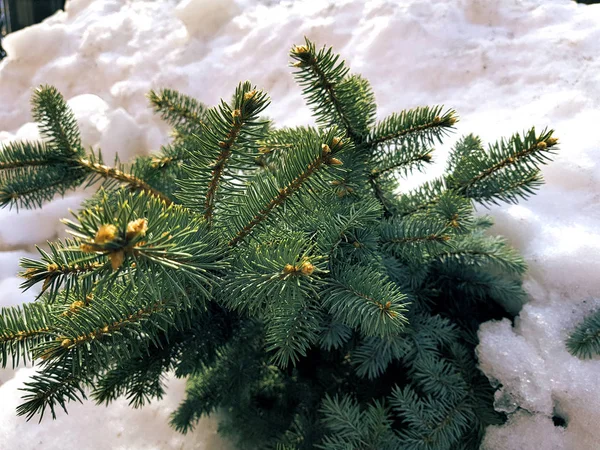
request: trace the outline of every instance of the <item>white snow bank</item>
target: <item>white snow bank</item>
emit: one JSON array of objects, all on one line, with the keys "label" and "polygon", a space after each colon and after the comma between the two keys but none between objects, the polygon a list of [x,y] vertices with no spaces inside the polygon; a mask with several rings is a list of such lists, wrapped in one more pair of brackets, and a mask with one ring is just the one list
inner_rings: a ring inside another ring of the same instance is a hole
[{"label": "white snow bank", "polygon": [[[407,107],[444,103],[461,114],[457,135],[474,131],[488,141],[532,126],[557,128],[562,150],[557,160],[543,171],[548,184],[529,202],[492,209],[497,222],[495,231],[505,235],[524,253],[531,267],[526,285],[531,297],[513,328],[507,321],[482,326],[479,351],[482,367],[502,388],[496,401],[499,408],[511,413],[509,424],[488,430],[486,450],[523,450],[527,449],[594,450],[600,440],[599,361],[578,361],[566,352],[563,339],[576,322],[599,303],[600,274],[600,165],[599,141],[593,134],[600,119],[600,45],[600,6],[579,5],[569,0],[504,0],[498,3],[479,0],[333,0],[284,2],[241,0],[164,0],[160,2],[145,0],[74,0],[67,3],[67,9],[42,23],[9,36],[4,43],[10,57],[0,64],[0,139],[30,138],[36,134],[28,111],[31,89],[40,84],[52,84],[62,91],[77,114],[86,146],[101,147],[108,160],[117,150],[124,159],[156,149],[167,140],[167,128],[151,113],[144,95],[151,88],[172,87],[210,104],[229,97],[240,80],[248,79],[268,90],[274,100],[268,114],[281,125],[304,124],[312,121],[288,69],[288,48],[306,35],[318,43],[331,45],[347,59],[352,69],[371,80],[379,103],[379,118]],[[45,449],[65,448],[51,438],[65,430],[81,435],[75,448],[95,433],[101,420],[104,439],[116,448],[172,448],[167,442],[181,438],[164,427],[166,410],[173,407],[180,388],[164,401],[141,412],[129,411],[121,402],[106,410],[89,404],[71,408],[76,413],[55,423],[27,424],[14,416],[15,389],[28,372],[21,368],[13,382],[0,386],[1,418],[0,447],[27,449],[12,428],[47,437]],[[18,252],[63,232],[57,219],[79,203],[82,193],[74,193],[35,212],[0,211],[0,248]],[[201,426],[190,440],[181,441],[181,448],[196,448],[212,436],[211,425]],[[13,292],[15,267],[0,266],[0,289]],[[119,429],[143,423],[156,432],[142,431],[116,438]],[[553,413],[567,420],[566,429],[552,425]],[[452,139],[438,151],[440,162],[452,143]],[[14,295],[2,295],[2,304],[15,303]],[[414,177],[404,188],[413,186],[425,177]],[[429,176],[441,172],[441,164],[429,171]]]}]

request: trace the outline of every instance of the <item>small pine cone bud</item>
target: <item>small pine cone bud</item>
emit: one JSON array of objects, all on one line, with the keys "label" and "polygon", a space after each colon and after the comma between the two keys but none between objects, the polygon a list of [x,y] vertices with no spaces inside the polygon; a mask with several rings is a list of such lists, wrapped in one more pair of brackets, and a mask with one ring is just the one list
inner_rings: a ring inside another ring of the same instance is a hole
[{"label": "small pine cone bud", "polygon": [[126,238],[131,239],[140,236],[145,236],[148,228],[148,222],[146,218],[141,218],[136,220],[128,222],[126,233]]},{"label": "small pine cone bud", "polygon": [[61,345],[63,348],[67,348],[73,344],[71,343],[73,343],[71,339],[66,338],[62,340]]},{"label": "small pine cone bud", "polygon": [[309,53],[309,47],[305,45],[297,45],[292,48],[292,53],[296,54],[297,55],[303,55]]},{"label": "small pine cone bud", "polygon": [[452,221],[451,219],[450,226],[454,228],[458,228],[459,226],[459,222],[455,219],[453,219]]},{"label": "small pine cone bud", "polygon": [[109,257],[113,271],[115,271],[119,269],[123,263],[125,258],[125,254],[123,250],[118,250],[118,251],[110,253]]},{"label": "small pine cone bud", "polygon": [[546,142],[542,141],[540,142],[538,142],[536,146],[538,149],[542,150],[547,148],[547,146]]},{"label": "small pine cone bud", "polygon": [[219,141],[218,143],[219,147],[223,148],[227,148],[228,146],[228,144],[227,143],[223,141]]},{"label": "small pine cone bud", "polygon": [[326,144],[322,144],[322,147],[321,145],[323,155],[327,155],[327,154],[331,153],[331,151],[330,147]]},{"label": "small pine cone bud", "polygon": [[448,124],[451,126],[453,126],[458,120],[455,116],[451,116],[448,120]]},{"label": "small pine cone bud", "polygon": [[354,247],[356,248],[360,248],[362,246],[360,242],[356,241],[353,244]]},{"label": "small pine cone bud", "polygon": [[333,165],[343,165],[343,162],[340,160],[336,158],[331,158],[328,160],[328,164]]},{"label": "small pine cone bud", "polygon": [[342,139],[338,137],[334,137],[331,142],[333,148],[337,149],[337,148],[342,146]]},{"label": "small pine cone bud", "polygon": [[96,248],[93,246],[89,244],[85,244],[85,243],[80,245],[80,250],[83,252],[89,253],[96,252]]},{"label": "small pine cone bud", "polygon": [[100,227],[97,232],[93,241],[97,244],[104,244],[113,241],[117,237],[118,231],[117,226],[110,224],[105,224]]},{"label": "small pine cone bud", "polygon": [[294,63],[293,62],[292,67],[298,68],[302,68],[307,66],[308,64],[306,62],[300,61],[298,61]]},{"label": "small pine cone bud", "polygon": [[267,154],[271,152],[271,149],[268,147],[259,147],[258,150],[261,154]]},{"label": "small pine cone bud", "polygon": [[303,262],[300,268],[301,273],[306,276],[310,276],[313,273],[315,268],[314,265],[307,261]]},{"label": "small pine cone bud", "polygon": [[84,302],[80,301],[76,301],[72,302],[69,308],[70,311],[73,312],[77,311],[80,308],[84,306]]},{"label": "small pine cone bud", "polygon": [[233,118],[237,118],[241,116],[241,111],[240,109],[236,109],[232,111],[232,116]]},{"label": "small pine cone bud", "polygon": [[426,153],[428,154],[423,155],[422,160],[427,162],[431,162],[432,158],[431,154],[430,153]]},{"label": "small pine cone bud", "polygon": [[433,123],[436,124],[442,123],[441,122],[441,118],[438,116],[437,116],[433,119]]},{"label": "small pine cone bud", "polygon": [[32,278],[37,272],[37,269],[32,268],[28,268],[23,272],[18,275],[23,278],[28,279]]},{"label": "small pine cone bud", "polygon": [[256,90],[252,90],[250,91],[245,93],[244,96],[244,101],[248,101],[252,99],[256,96],[257,91]]},{"label": "small pine cone bud", "polygon": [[109,328],[108,326],[104,326],[102,329],[103,334],[104,333],[108,333],[109,332]]},{"label": "small pine cone bud", "polygon": [[296,272],[296,268],[295,266],[290,264],[286,264],[283,270],[283,273],[286,274],[290,274]]},{"label": "small pine cone bud", "polygon": [[549,138],[545,141],[548,147],[549,147],[553,146],[557,144],[558,140],[557,138]]}]

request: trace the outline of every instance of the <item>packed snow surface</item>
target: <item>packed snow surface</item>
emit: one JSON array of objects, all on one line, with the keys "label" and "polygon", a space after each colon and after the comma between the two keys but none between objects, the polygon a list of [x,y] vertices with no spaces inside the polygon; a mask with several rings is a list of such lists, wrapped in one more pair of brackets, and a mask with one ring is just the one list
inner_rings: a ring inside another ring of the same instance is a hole
[{"label": "packed snow surface", "polygon": [[[151,113],[144,95],[151,88],[172,87],[210,104],[229,97],[239,81],[248,79],[270,92],[273,102],[268,113],[280,125],[307,124],[312,120],[288,69],[288,48],[306,35],[319,44],[334,45],[354,70],[371,80],[379,105],[379,117],[418,105],[443,104],[455,108],[461,116],[457,135],[437,151],[440,162],[458,135],[473,132],[488,141],[534,126],[556,128],[562,149],[555,161],[543,170],[547,183],[536,197],[519,205],[494,208],[495,232],[506,235],[525,256],[531,267],[525,284],[530,297],[513,326],[508,320],[482,325],[478,350],[482,369],[499,387],[495,407],[510,414],[507,425],[489,428],[483,446],[484,450],[597,450],[600,440],[600,360],[582,361],[570,356],[563,343],[569,331],[589,312],[600,306],[600,144],[595,128],[600,121],[600,6],[579,5],[570,0],[387,0],[329,0],[288,2],[239,0],[70,0],[65,9],[43,23],[7,36],[4,44],[9,56],[0,66],[0,140],[33,139],[39,136],[28,111],[32,88],[44,83],[54,85],[64,94],[77,115],[85,145],[101,149],[109,161],[117,151],[123,160],[158,149],[168,138],[167,128]],[[88,403],[71,405],[69,417],[28,423],[14,414],[23,381],[33,372],[30,368],[0,371],[0,449],[215,449],[227,447],[216,435],[214,420],[201,421],[195,432],[184,437],[167,428],[167,418],[183,395],[183,381],[171,380],[167,398],[141,410],[131,410],[123,400],[105,408]],[[34,211],[0,211],[0,306],[30,301],[36,293],[18,294],[17,259],[33,255],[34,247],[65,232],[58,221],[87,194],[78,191]],[[566,420],[566,426],[554,426],[553,415]],[[441,172],[440,163],[428,175]],[[424,178],[405,184],[407,189]]]}]

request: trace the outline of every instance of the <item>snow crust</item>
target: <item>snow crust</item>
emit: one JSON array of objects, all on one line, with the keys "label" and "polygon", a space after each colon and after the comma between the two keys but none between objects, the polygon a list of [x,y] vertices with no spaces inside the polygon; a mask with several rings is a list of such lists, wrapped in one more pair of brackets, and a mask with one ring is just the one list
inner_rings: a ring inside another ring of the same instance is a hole
[{"label": "snow crust", "polygon": [[[600,360],[581,361],[569,355],[563,343],[567,333],[587,314],[600,306],[600,154],[596,128],[600,120],[600,6],[579,5],[570,0],[402,0],[301,0],[290,2],[239,0],[69,0],[65,9],[42,23],[10,35],[3,41],[9,56],[0,66],[0,141],[37,138],[37,127],[30,122],[29,103],[32,89],[41,84],[54,84],[68,99],[80,125],[84,145],[101,149],[109,162],[117,151],[123,160],[155,150],[168,140],[167,128],[151,111],[144,96],[150,88],[172,87],[210,104],[229,97],[239,81],[248,79],[270,92],[273,102],[268,112],[281,126],[312,123],[288,66],[288,48],[306,36],[320,44],[333,45],[356,71],[371,81],[379,104],[379,119],[401,109],[430,104],[443,104],[456,109],[461,117],[456,135],[437,151],[439,163],[424,176],[414,177],[402,187],[407,189],[442,171],[444,158],[456,137],[473,131],[488,142],[532,126],[556,128],[562,149],[556,161],[543,170],[547,183],[531,201],[491,209],[496,221],[494,232],[505,235],[527,258],[530,268],[525,285],[530,297],[513,326],[508,320],[482,325],[478,353],[483,371],[499,386],[495,407],[510,414],[507,425],[489,428],[482,448],[489,450],[596,450],[600,441]],[[225,446],[215,435],[215,421],[203,420],[194,433],[184,437],[168,429],[167,418],[183,394],[183,381],[170,379],[167,398],[139,411],[130,410],[123,400],[103,409],[90,403],[74,406],[56,422],[28,423],[14,415],[21,385],[33,369],[0,370],[0,448],[90,449],[94,448],[137,449],[219,449]],[[86,193],[77,191],[47,204],[43,210],[14,212],[0,209],[0,306],[33,300],[35,293],[18,294],[17,258],[32,255],[35,246],[64,233],[58,219],[77,207]],[[553,425],[552,416],[564,418],[566,427]]]}]

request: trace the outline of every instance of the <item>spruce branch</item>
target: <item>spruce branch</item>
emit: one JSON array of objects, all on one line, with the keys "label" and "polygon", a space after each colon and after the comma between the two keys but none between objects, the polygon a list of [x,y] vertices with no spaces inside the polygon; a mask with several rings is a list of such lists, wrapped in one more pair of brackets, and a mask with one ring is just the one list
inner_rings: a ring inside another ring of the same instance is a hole
[{"label": "spruce branch", "polygon": [[[290,154],[286,170],[280,180],[263,177],[257,179],[248,187],[246,203],[251,208],[243,215],[239,214],[235,224],[241,223],[239,216],[251,218],[240,227],[229,242],[229,246],[235,246],[253,232],[256,227],[268,219],[276,208],[280,207],[293,195],[300,190],[308,180],[314,179],[314,175],[328,167],[341,165],[342,163],[335,155],[343,149],[344,143],[330,132],[325,138],[325,142],[319,146],[314,140],[310,141],[305,139],[297,143],[298,151]],[[271,199],[264,204],[264,197]]]},{"label": "spruce branch", "polygon": [[404,327],[407,321],[405,314],[407,302],[407,297],[398,290],[396,286],[388,281],[379,273],[372,269],[357,266],[344,268],[333,273],[322,295],[323,305],[335,319],[354,329],[360,329],[365,335],[385,337],[399,333]]},{"label": "spruce branch", "polygon": [[305,44],[294,46],[289,54],[296,62],[291,65],[299,70],[295,74],[298,84],[303,87],[303,93],[306,97],[308,103],[312,108],[319,123],[325,127],[339,126],[355,144],[362,142],[374,117],[374,96],[367,81],[357,76],[348,77],[348,69],[338,55],[334,54],[331,48],[324,48],[318,51],[313,43],[305,37]]},{"label": "spruce branch", "polygon": [[545,130],[538,136],[533,128],[523,135],[516,134],[507,140],[502,140],[490,146],[487,153],[476,147],[467,151],[464,150],[465,145],[464,141],[459,143],[455,153],[470,155],[469,159],[454,157],[456,161],[454,170],[447,179],[450,187],[465,196],[481,203],[495,203],[499,200],[514,203],[520,198],[527,198],[541,183],[541,178],[539,174],[539,165],[547,163],[556,149],[557,139],[552,137],[553,130]]},{"label": "spruce branch", "polygon": [[42,86],[35,90],[32,99],[32,114],[35,121],[37,122],[41,132],[49,141],[49,145],[66,157],[70,157],[74,155],[82,157],[85,153],[81,143],[77,122],[73,113],[66,103],[63,97],[54,86]]},{"label": "spruce branch", "polygon": [[156,112],[165,120],[174,127],[189,133],[193,132],[198,133],[206,127],[206,107],[195,99],[170,89],[162,89],[158,91],[151,90],[148,94],[148,97]]},{"label": "spruce branch", "polygon": [[80,158],[77,162],[78,164],[89,172],[97,175],[102,178],[109,180],[113,180],[125,184],[134,190],[145,192],[156,197],[162,201],[167,205],[171,205],[173,202],[169,197],[150,186],[149,184],[131,174],[129,174],[118,168],[107,166],[93,158]]},{"label": "spruce branch", "polygon": [[600,353],[600,311],[596,311],[584,319],[571,333],[566,342],[567,348],[571,354],[582,359],[591,359]]},{"label": "spruce branch", "polygon": [[435,107],[422,107],[404,111],[400,113],[394,113],[374,127],[369,137],[368,143],[374,147],[378,147],[384,144],[389,145],[395,145],[399,142],[418,139],[421,144],[428,146],[436,142],[441,143],[443,138],[452,130],[454,125],[459,121],[454,110],[444,110],[444,106],[437,106]]},{"label": "spruce branch", "polygon": [[0,309],[0,361],[1,367],[5,368],[9,360],[12,360],[13,368],[17,366],[21,359],[25,362],[32,360],[30,353],[36,346],[45,341],[54,338],[51,327],[52,319],[49,307],[40,303],[33,303],[31,304],[25,304],[21,307],[7,307]]},{"label": "spruce branch", "polygon": [[[246,81],[240,84],[236,89],[232,106],[222,101],[218,108],[209,109],[206,114],[206,124],[201,135],[197,137],[197,142],[185,167],[190,175],[189,179],[180,182],[182,189],[179,195],[183,203],[193,210],[200,210],[208,224],[212,225],[217,204],[219,191],[235,191],[239,180],[242,176],[240,169],[251,164],[256,156],[253,147],[260,136],[264,123],[257,117],[267,106],[269,102],[267,95]],[[199,199],[202,206],[198,208]]]}]

